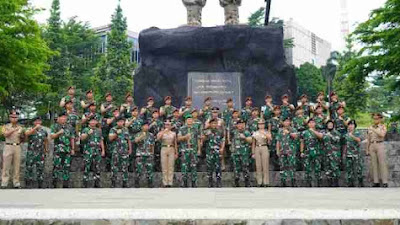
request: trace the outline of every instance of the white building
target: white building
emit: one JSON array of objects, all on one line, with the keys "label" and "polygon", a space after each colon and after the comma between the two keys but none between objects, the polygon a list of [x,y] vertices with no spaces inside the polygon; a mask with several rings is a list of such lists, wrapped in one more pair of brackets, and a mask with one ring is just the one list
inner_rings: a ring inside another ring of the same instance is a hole
[{"label": "white building", "polygon": [[311,63],[316,66],[319,67],[326,65],[326,60],[330,57],[331,49],[331,43],[327,42],[310,31],[304,28],[291,19],[284,22],[284,39],[288,39],[293,38],[294,48],[285,49],[286,58],[288,63],[297,67],[307,62]]}]

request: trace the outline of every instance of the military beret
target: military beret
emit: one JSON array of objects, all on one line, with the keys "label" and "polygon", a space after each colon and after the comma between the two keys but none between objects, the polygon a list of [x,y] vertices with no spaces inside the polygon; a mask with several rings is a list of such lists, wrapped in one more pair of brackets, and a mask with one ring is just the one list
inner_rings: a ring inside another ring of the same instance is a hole
[{"label": "military beret", "polygon": [[265,97],[265,99],[271,98],[273,97],[269,94],[268,93]]},{"label": "military beret", "polygon": [[297,106],[296,108],[296,112],[297,111],[303,110],[303,107],[301,106]]},{"label": "military beret", "polygon": [[285,94],[281,96],[281,99],[285,98],[289,98],[289,95],[287,94]]},{"label": "military beret", "polygon": [[211,110],[214,112],[218,112],[219,110],[219,108],[215,106],[214,107],[213,106]]},{"label": "military beret", "polygon": [[355,125],[356,128],[357,126],[357,124],[355,120],[350,120],[348,123],[348,125],[352,125],[351,124]]},{"label": "military beret", "polygon": [[259,111],[258,107],[253,107],[251,111],[253,112],[254,111],[258,111],[259,113]]},{"label": "military beret", "polygon": [[317,97],[322,95],[323,97],[325,95],[324,92],[318,92]]},{"label": "military beret", "polygon": [[42,120],[41,116],[37,116],[33,118],[33,121],[40,120]]},{"label": "military beret", "polygon": [[67,116],[67,113],[64,111],[62,112],[58,115],[58,117]]},{"label": "military beret", "polygon": [[173,98],[170,96],[166,96],[165,98],[164,96],[164,101],[171,100]]},{"label": "military beret", "polygon": [[173,112],[179,112],[179,110],[180,109],[176,108],[171,112],[175,113]]},{"label": "military beret", "polygon": [[374,113],[373,112],[372,117],[377,116],[380,118],[383,118],[383,115],[380,113]]},{"label": "military beret", "polygon": [[217,122],[219,121],[215,118],[214,118],[210,120],[210,123]]},{"label": "military beret", "polygon": [[273,107],[273,110],[281,110],[280,106],[278,105],[277,105]]},{"label": "military beret", "polygon": [[124,120],[125,122],[125,117],[121,116],[120,116],[115,119],[118,121]]},{"label": "military beret", "polygon": [[328,121],[327,120],[325,124],[327,125],[329,123],[333,123],[335,125],[334,121],[330,119]]},{"label": "military beret", "polygon": [[147,102],[152,101],[154,101],[154,98],[151,96],[147,98]]},{"label": "military beret", "polygon": [[315,106],[315,110],[319,108],[322,108],[322,105],[318,104]]},{"label": "military beret", "polygon": [[193,109],[191,112],[192,114],[196,112],[198,112],[198,110],[197,109]]},{"label": "military beret", "polygon": [[86,94],[93,93],[93,90],[90,89],[86,91]]},{"label": "military beret", "polygon": [[88,105],[88,107],[92,106],[96,106],[96,104],[93,100],[93,102],[90,102]]},{"label": "military beret", "polygon": [[245,102],[250,101],[252,101],[252,97],[247,97],[245,101]]},{"label": "military beret", "polygon": [[241,119],[237,121],[237,124],[241,124],[246,122],[245,121]]},{"label": "military beret", "polygon": [[265,124],[265,120],[264,119],[260,119],[258,122],[258,124]]},{"label": "military beret", "polygon": [[208,98],[207,96],[204,100],[204,102],[211,100],[212,98],[208,96]]},{"label": "military beret", "polygon": [[158,109],[154,109],[152,112],[152,114],[157,113],[159,113],[159,110]]},{"label": "military beret", "polygon": [[336,91],[335,93],[334,91],[330,93],[331,98],[333,96],[337,96]]},{"label": "military beret", "polygon": [[190,118],[193,118],[191,114],[187,114],[184,118],[186,120]]},{"label": "military beret", "polygon": [[112,109],[112,112],[118,111],[119,113],[119,111],[118,107],[116,107]]},{"label": "military beret", "polygon": [[340,104],[336,110],[336,111],[340,109],[345,109],[345,107],[344,106]]},{"label": "military beret", "polygon": [[105,97],[111,96],[113,95],[109,92],[108,91],[105,95]]},{"label": "military beret", "polygon": [[73,86],[69,86],[67,89],[67,90],[74,89],[76,88]]},{"label": "military beret", "polygon": [[185,101],[192,100],[192,97],[191,96],[187,96],[185,99]]},{"label": "military beret", "polygon": [[228,98],[226,102],[226,103],[233,102],[233,99],[232,98]]},{"label": "military beret", "polygon": [[308,97],[306,94],[302,94],[299,99],[305,98],[309,98]]},{"label": "military beret", "polygon": [[136,106],[135,105],[132,109],[132,113],[134,111],[137,111],[139,108]]},{"label": "military beret", "polygon": [[232,113],[238,113],[240,112],[236,109],[234,109]]},{"label": "military beret", "polygon": [[315,122],[314,118],[309,118],[307,122],[307,124],[313,121]]},{"label": "military beret", "polygon": [[288,116],[284,118],[283,121],[289,120],[290,122],[291,120],[292,119]]}]

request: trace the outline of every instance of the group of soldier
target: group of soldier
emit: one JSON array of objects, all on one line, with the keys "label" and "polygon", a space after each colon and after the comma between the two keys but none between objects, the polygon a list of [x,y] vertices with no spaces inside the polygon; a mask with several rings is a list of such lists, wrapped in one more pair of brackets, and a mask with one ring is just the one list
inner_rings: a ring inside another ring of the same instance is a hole
[{"label": "group of soldier", "polygon": [[[331,187],[338,187],[342,168],[345,172],[347,187],[364,186],[364,157],[360,145],[363,136],[356,130],[357,124],[345,114],[345,102],[340,101],[336,93],[331,93],[326,103],[324,93],[319,93],[315,103],[311,104],[306,94],[301,96],[297,107],[291,104],[287,94],[281,97],[282,105],[273,105],[272,95],[265,96],[265,105],[259,108],[254,106],[251,96],[246,98],[243,109],[235,109],[232,99],[227,99],[226,108],[221,112],[219,108],[212,105],[212,99],[208,97],[204,99],[204,105],[200,110],[192,107],[192,97],[186,97],[183,107],[175,108],[169,95],[164,98],[165,104],[158,109],[154,105],[153,97],[147,98],[147,106],[140,108],[134,105],[133,97],[129,92],[125,97],[125,103],[119,106],[114,103],[112,93],[107,93],[99,110],[91,90],[86,92],[86,98],[80,102],[75,95],[75,87],[68,87],[67,95],[60,100],[61,112],[52,126],[50,134],[44,128],[40,117],[35,118],[32,127],[24,129],[17,123],[18,115],[15,111],[10,114],[10,124],[3,126],[3,133],[6,138],[6,144],[3,156],[2,187],[7,188],[10,168],[14,168],[13,184],[15,188],[19,188],[20,145],[25,139],[28,143],[25,178],[27,187],[31,187],[35,178],[38,182],[39,187],[43,187],[44,159],[49,149],[48,136],[54,140],[53,165],[53,186],[57,187],[60,181],[63,187],[69,187],[71,157],[78,152],[83,153],[84,165],[83,187],[88,187],[91,180],[96,188],[101,186],[100,178],[102,157],[106,159],[106,170],[111,171],[111,186],[115,188],[118,174],[122,174],[122,187],[129,187],[128,174],[130,166],[135,165],[135,187],[140,187],[141,176],[146,175],[148,187],[153,187],[154,171],[161,170],[163,187],[172,187],[176,163],[180,168],[182,176],[179,182],[182,187],[197,187],[197,171],[198,157],[205,152],[209,187],[222,187],[221,172],[227,169],[225,159],[231,159],[234,176],[234,186],[239,187],[243,175],[244,186],[250,187],[250,169],[255,166],[256,174],[256,182],[259,187],[266,187],[270,185],[269,177],[270,163],[273,168],[280,171],[281,186],[296,186],[295,171],[299,169],[304,170],[307,186],[321,186],[324,172]],[[373,187],[388,186],[388,175],[383,142],[387,130],[382,123],[382,115],[378,113],[373,115],[374,125],[368,128],[366,155],[371,154],[374,183]]]}]

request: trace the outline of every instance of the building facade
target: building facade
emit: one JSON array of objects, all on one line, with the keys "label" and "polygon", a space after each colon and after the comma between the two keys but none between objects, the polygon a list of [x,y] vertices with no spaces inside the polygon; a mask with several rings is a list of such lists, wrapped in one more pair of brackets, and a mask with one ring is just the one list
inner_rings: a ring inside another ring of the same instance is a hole
[{"label": "building facade", "polygon": [[[128,41],[132,43],[131,56],[131,62],[134,62],[139,63],[140,61],[140,56],[139,43],[138,39],[139,35],[137,32],[129,31],[128,29]],[[104,54],[107,50],[107,43],[108,33],[111,32],[111,25],[105,25],[107,26],[103,26],[95,28],[94,27],[95,33],[99,35],[101,39],[101,43],[100,52]]]},{"label": "building facade", "polygon": [[291,19],[284,22],[284,38],[289,39],[293,38],[294,47],[292,48],[285,49],[286,58],[288,63],[297,67],[307,62],[319,67],[326,65],[326,61],[330,56],[332,46],[329,42],[317,36],[312,32],[304,28],[295,22]]}]

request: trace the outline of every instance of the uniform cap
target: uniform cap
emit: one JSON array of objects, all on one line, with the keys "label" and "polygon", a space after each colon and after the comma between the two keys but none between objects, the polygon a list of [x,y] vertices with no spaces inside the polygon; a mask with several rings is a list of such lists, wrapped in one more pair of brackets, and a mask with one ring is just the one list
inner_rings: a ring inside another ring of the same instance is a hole
[{"label": "uniform cap", "polygon": [[226,103],[233,102],[233,99],[232,98],[228,98],[226,102]]},{"label": "uniform cap", "polygon": [[211,96],[210,98],[209,96],[205,98],[204,101],[205,102],[211,100]]},{"label": "uniform cap", "polygon": [[252,101],[252,97],[247,97],[245,101],[245,102],[250,101]]},{"label": "uniform cap", "polygon": [[154,101],[154,98],[151,96],[147,98],[147,102],[152,101]]},{"label": "uniform cap", "polygon": [[173,98],[170,96],[166,96],[165,98],[164,96],[164,101],[171,100]]},{"label": "uniform cap", "polygon": [[187,96],[185,99],[185,101],[192,100],[192,97],[191,96]]}]

